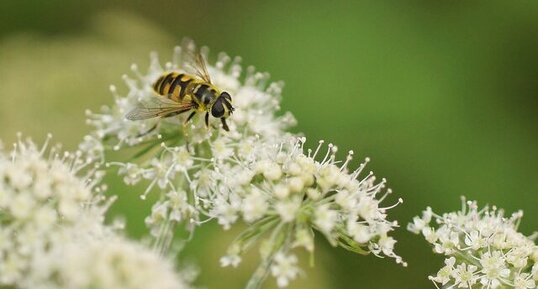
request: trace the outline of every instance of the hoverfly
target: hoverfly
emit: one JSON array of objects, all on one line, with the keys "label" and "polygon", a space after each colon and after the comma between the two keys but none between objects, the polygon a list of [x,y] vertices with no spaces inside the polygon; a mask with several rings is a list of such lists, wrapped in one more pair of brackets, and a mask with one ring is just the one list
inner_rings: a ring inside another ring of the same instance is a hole
[{"label": "hoverfly", "polygon": [[230,131],[225,119],[233,113],[232,99],[229,93],[221,90],[212,84],[203,55],[199,53],[189,55],[193,61],[194,74],[182,73],[175,71],[163,72],[153,84],[153,90],[156,95],[151,98],[147,103],[140,103],[132,110],[126,114],[126,118],[133,121],[154,118],[166,118],[175,116],[190,111],[190,115],[186,118],[185,123],[187,123],[195,116],[197,112],[205,112],[205,121],[206,127],[209,127],[209,115],[220,119],[224,130]]}]

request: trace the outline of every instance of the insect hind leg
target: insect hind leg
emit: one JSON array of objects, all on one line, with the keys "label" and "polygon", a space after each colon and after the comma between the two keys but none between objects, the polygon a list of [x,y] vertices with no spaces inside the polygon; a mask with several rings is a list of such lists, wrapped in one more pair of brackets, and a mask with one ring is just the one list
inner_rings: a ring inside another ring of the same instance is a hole
[{"label": "insect hind leg", "polygon": [[163,118],[167,118],[175,116],[181,114],[190,110],[191,110],[189,107],[189,109],[185,109],[169,113],[161,117]]},{"label": "insect hind leg", "polygon": [[158,128],[159,124],[159,122],[158,122],[154,124],[151,128],[144,132],[140,133],[135,137],[139,138],[145,136],[152,132],[156,129]]}]

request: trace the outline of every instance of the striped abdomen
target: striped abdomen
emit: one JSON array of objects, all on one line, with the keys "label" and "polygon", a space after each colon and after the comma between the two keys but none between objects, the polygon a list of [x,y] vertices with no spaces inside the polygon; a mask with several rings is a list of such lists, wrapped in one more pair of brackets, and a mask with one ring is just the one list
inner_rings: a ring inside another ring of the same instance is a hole
[{"label": "striped abdomen", "polygon": [[185,96],[185,95],[189,94],[189,90],[192,91],[192,85],[188,84],[193,84],[194,78],[188,75],[182,73],[174,72],[169,72],[160,76],[154,84],[153,87],[154,91],[158,94],[166,97],[179,103]]}]

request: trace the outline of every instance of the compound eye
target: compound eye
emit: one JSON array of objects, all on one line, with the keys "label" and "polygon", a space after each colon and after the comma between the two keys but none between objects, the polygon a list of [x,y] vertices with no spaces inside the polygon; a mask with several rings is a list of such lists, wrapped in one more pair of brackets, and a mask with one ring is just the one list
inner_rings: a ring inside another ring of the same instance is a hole
[{"label": "compound eye", "polygon": [[220,96],[220,97],[224,97],[226,99],[230,102],[232,101],[232,99],[229,93],[225,92],[222,92]]},{"label": "compound eye", "polygon": [[211,109],[211,113],[213,117],[218,118],[222,117],[224,114],[225,110],[223,106],[222,100],[220,97],[213,105]]}]

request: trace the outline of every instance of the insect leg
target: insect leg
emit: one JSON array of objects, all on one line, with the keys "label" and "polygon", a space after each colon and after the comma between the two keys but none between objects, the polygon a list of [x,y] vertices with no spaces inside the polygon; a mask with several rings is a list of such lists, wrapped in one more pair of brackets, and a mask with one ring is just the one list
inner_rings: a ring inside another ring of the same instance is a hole
[{"label": "insect leg", "polygon": [[221,118],[222,125],[224,130],[227,131],[229,131],[229,128],[225,120],[225,118]]},{"label": "insect leg", "polygon": [[186,124],[193,118],[196,113],[196,111],[193,111],[188,117],[185,121],[185,125]]},{"label": "insect leg", "polygon": [[178,115],[188,111],[191,110],[190,107],[189,109],[185,109],[178,111],[173,112],[162,116],[162,118],[166,118]]},{"label": "insect leg", "polygon": [[150,133],[156,129],[158,127],[159,123],[158,121],[155,125],[154,125],[148,130],[144,132],[137,135],[137,137],[142,137]]},{"label": "insect leg", "polygon": [[205,116],[205,121],[206,127],[209,127],[209,112],[207,112]]}]

